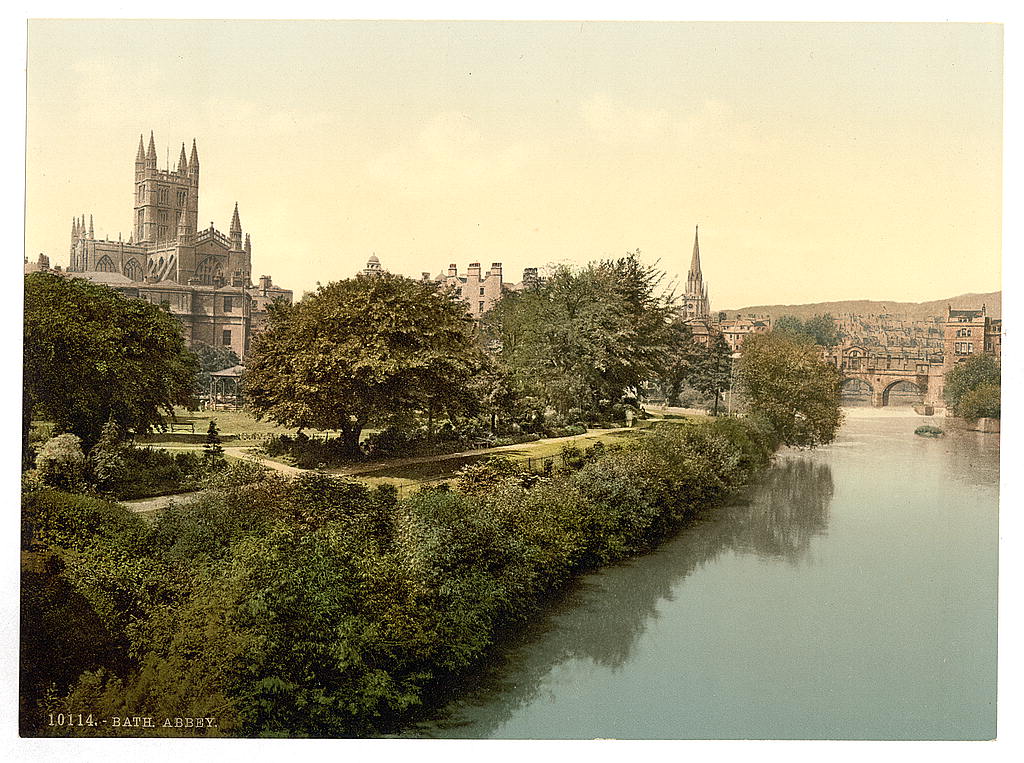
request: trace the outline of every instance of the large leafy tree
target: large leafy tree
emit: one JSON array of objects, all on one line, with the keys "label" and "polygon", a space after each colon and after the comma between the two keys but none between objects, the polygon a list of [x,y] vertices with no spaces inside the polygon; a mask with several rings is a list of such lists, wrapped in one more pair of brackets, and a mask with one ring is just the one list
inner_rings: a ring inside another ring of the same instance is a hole
[{"label": "large leafy tree", "polygon": [[751,335],[744,342],[742,355],[736,367],[737,378],[752,412],[763,417],[772,425],[779,439],[787,445],[799,447],[812,447],[833,441],[842,420],[839,399],[840,371],[822,358],[820,348],[807,337],[773,331],[768,333]]},{"label": "large leafy tree", "polygon": [[731,349],[728,343],[720,333],[711,336],[706,344],[699,346],[694,354],[694,359],[689,379],[691,386],[702,394],[714,400],[713,415],[718,415],[719,404],[725,392],[732,386],[732,364]]},{"label": "large leafy tree", "polygon": [[295,305],[277,304],[270,308],[268,329],[254,340],[247,362],[246,385],[248,401],[257,415],[289,426],[341,430],[346,449],[357,453],[362,429],[370,422],[385,422],[422,414],[430,420],[439,413],[454,417],[472,412],[476,407],[468,385],[480,366],[479,350],[461,306],[432,283],[386,274],[357,277],[325,285]]},{"label": "large leafy tree", "polygon": [[690,383],[701,360],[701,348],[693,339],[692,330],[681,318],[671,321],[666,330],[669,337],[665,354],[657,370],[657,380],[663,391],[668,405],[676,406],[680,404],[679,396],[684,385]]},{"label": "large leafy tree", "polygon": [[486,315],[486,329],[497,350],[499,362],[518,386],[521,397],[534,397],[563,413],[574,407],[589,412],[599,407],[602,401],[617,401],[626,390],[636,389],[642,381],[658,376],[672,338],[669,329],[669,302],[657,290],[663,274],[655,268],[641,264],[638,251],[616,259],[593,263],[577,271],[564,267],[556,269],[543,285],[507,295]]},{"label": "large leafy tree", "polygon": [[191,406],[194,381],[199,366],[196,357],[187,349],[179,323],[166,310],[139,300],[127,298],[111,288],[82,280],[40,272],[25,276],[24,354],[23,359],[24,387],[23,427],[26,433],[33,414],[54,422],[59,430],[76,434],[89,446],[97,440],[106,421],[114,421],[120,428],[141,433],[160,426],[176,405]]},{"label": "large leafy tree", "polygon": [[971,356],[955,365],[949,370],[944,379],[943,394],[945,401],[954,414],[963,418],[1000,417],[1000,396],[1001,372],[999,362],[990,355],[979,354]]},{"label": "large leafy tree", "polygon": [[792,315],[783,315],[774,323],[773,330],[779,333],[786,333],[810,338],[814,343],[824,347],[834,347],[840,343],[842,336],[830,312],[816,315],[804,320]]}]

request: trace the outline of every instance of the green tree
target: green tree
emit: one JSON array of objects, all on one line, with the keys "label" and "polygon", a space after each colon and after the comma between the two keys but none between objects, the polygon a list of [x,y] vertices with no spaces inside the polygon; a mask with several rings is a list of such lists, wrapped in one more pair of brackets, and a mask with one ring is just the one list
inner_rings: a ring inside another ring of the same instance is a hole
[{"label": "green tree", "polygon": [[659,375],[672,337],[669,328],[670,303],[659,292],[662,271],[642,264],[636,251],[618,259],[597,262],[575,271],[563,266],[555,270],[543,285],[521,292],[507,295],[488,313],[484,327],[502,366],[506,368],[521,397],[535,397],[564,414],[575,407],[592,414],[604,404],[617,402],[627,390],[634,394],[641,383]]},{"label": "green tree", "polygon": [[710,338],[707,344],[698,348],[688,382],[701,394],[714,399],[713,415],[717,416],[720,401],[725,392],[732,386],[732,350],[724,338],[719,334]]},{"label": "green tree", "polygon": [[780,333],[809,337],[814,343],[824,347],[833,347],[839,344],[841,335],[830,312],[815,315],[805,321],[796,316],[788,315],[783,315],[774,323],[773,330]]},{"label": "green tree", "polygon": [[89,455],[94,479],[99,489],[105,492],[112,492],[125,482],[129,466],[128,459],[129,449],[124,441],[124,435],[115,421],[109,419],[102,429],[100,439],[91,450]]},{"label": "green tree", "polygon": [[1000,419],[1001,411],[1001,390],[1000,385],[984,384],[969,392],[961,400],[957,407],[957,415],[967,419],[990,418]]},{"label": "green tree", "polygon": [[431,421],[440,412],[455,418],[472,412],[476,405],[467,385],[480,367],[480,354],[461,306],[431,283],[386,274],[361,276],[325,285],[295,305],[276,304],[270,307],[268,329],[255,339],[247,361],[246,383],[249,402],[256,415],[290,426],[341,430],[346,451],[358,454],[360,433],[370,421],[388,422],[417,413]]},{"label": "green tree", "polygon": [[701,360],[701,348],[693,341],[692,330],[683,320],[678,319],[671,322],[667,327],[668,340],[665,354],[657,370],[657,380],[665,395],[667,405],[674,406],[680,405],[679,397],[684,385],[690,383]]},{"label": "green tree", "polygon": [[33,414],[54,422],[59,430],[76,434],[89,446],[99,438],[103,425],[111,419],[124,429],[140,433],[162,425],[176,405],[191,406],[198,361],[186,347],[179,323],[166,311],[140,300],[127,298],[112,289],[84,280],[40,272],[25,276],[24,352],[23,357],[24,398],[23,427],[26,434]]},{"label": "green tree", "polygon": [[1001,381],[1001,370],[998,361],[990,355],[978,354],[969,357],[953,366],[946,374],[944,380],[943,395],[948,407],[958,416],[964,418],[999,417],[999,393]]},{"label": "green tree", "polygon": [[212,458],[222,458],[224,454],[224,450],[222,446],[218,428],[214,420],[211,419],[207,430],[204,447],[204,454]]},{"label": "green tree", "polygon": [[751,335],[744,340],[743,353],[736,367],[737,378],[752,412],[769,421],[781,443],[797,447],[812,447],[833,441],[842,419],[839,403],[840,371],[821,357],[821,350],[809,338],[773,331],[768,333]]}]

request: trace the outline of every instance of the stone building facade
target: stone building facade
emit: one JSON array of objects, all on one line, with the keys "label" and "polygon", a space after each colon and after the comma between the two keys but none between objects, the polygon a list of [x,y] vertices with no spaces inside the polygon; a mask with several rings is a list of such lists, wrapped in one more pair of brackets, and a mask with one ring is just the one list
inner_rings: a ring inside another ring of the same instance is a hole
[{"label": "stone building facade", "polygon": [[750,334],[767,333],[771,328],[770,321],[745,318],[739,318],[731,320],[719,320],[718,328],[733,353],[739,352],[744,341]]},{"label": "stone building facade", "polygon": [[267,306],[278,298],[292,302],[292,291],[273,285],[271,276],[261,276],[256,287],[251,282],[251,237],[243,232],[236,202],[227,236],[216,229],[213,223],[202,230],[198,229],[200,163],[194,139],[188,158],[183,143],[176,168],[159,169],[153,133],[146,149],[140,136],[134,167],[134,199],[133,228],[128,240],[95,239],[92,215],[72,220],[70,253],[67,274],[110,286],[129,296],[166,306],[182,324],[186,341],[230,348],[241,358],[247,352],[252,335],[265,324]]},{"label": "stone building facade", "polygon": [[[469,264],[465,274],[459,274],[456,263],[449,264],[447,271],[439,274],[433,280],[441,283],[452,291],[453,296],[459,298],[465,304],[467,313],[471,317],[478,320],[500,300],[506,287],[504,283],[502,263],[495,262],[487,271],[481,272],[481,263],[475,262]],[[425,281],[429,274],[424,273]],[[508,288],[512,288],[511,283]]]},{"label": "stone building facade", "polygon": [[422,273],[422,280],[433,280],[450,289],[453,297],[460,300],[465,304],[467,316],[477,321],[499,301],[507,291],[520,291],[544,283],[544,278],[535,267],[524,268],[521,282],[504,282],[502,262],[494,262],[488,270],[481,273],[481,263],[475,262],[469,264],[465,273],[460,274],[455,263],[449,264],[447,271],[440,273],[432,279],[427,271]]},{"label": "stone building facade", "polygon": [[948,306],[943,339],[944,374],[956,364],[973,355],[986,354],[994,356],[997,360],[1001,358],[1001,342],[1002,320],[988,317],[986,307],[982,305],[981,309],[958,309]]}]

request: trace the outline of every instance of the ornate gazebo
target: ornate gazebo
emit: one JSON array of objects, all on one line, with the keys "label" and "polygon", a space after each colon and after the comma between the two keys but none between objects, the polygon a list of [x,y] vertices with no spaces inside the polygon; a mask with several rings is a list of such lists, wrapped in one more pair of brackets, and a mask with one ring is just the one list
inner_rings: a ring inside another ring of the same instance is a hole
[{"label": "ornate gazebo", "polygon": [[238,410],[243,406],[243,401],[241,380],[245,369],[243,365],[238,365],[218,371],[211,372],[208,406],[208,410]]}]

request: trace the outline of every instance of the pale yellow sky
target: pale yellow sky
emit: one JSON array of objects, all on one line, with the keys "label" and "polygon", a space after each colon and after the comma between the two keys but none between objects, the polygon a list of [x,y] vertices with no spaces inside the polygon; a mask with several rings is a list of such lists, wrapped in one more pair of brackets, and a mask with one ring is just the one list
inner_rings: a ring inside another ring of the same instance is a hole
[{"label": "pale yellow sky", "polygon": [[374,251],[392,272],[435,274],[451,263],[503,261],[507,279],[518,280],[522,267],[561,261],[580,263],[638,248],[674,276],[686,275],[695,225],[701,226],[702,264],[713,308],[840,299],[928,300],[1000,287],[1002,27],[970,24],[894,24],[35,21],[29,26],[26,254],[66,265],[72,216],[93,214],[97,236],[128,237],[132,219],[132,174],[139,133],[154,131],[162,162],[196,137],[201,161],[200,221],[226,231],[235,200],[253,244],[253,271],[297,292],[355,273]]}]

